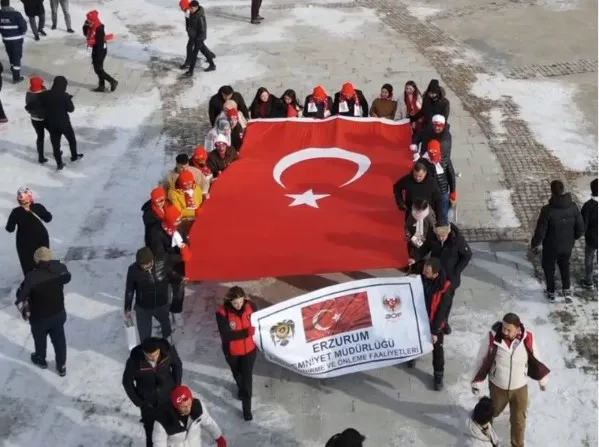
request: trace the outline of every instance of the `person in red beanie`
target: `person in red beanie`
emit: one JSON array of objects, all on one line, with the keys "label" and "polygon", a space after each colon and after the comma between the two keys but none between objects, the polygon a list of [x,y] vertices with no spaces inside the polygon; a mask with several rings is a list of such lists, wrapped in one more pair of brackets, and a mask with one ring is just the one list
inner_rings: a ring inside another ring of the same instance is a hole
[{"label": "person in red beanie", "polygon": [[30,87],[26,94],[25,100],[26,104],[26,109],[30,115],[32,125],[37,135],[36,146],[38,154],[38,162],[42,164],[47,162],[48,160],[44,155],[45,126],[43,114],[36,105],[40,93],[46,90],[43,78],[36,76],[30,77]]},{"label": "person in red beanie", "polygon": [[242,409],[244,420],[250,422],[253,418],[251,408],[253,373],[253,369],[257,353],[253,338],[255,330],[251,323],[251,316],[257,309],[256,305],[250,300],[242,287],[234,286],[227,292],[224,303],[216,313],[216,320],[222,343],[222,347],[225,358],[230,368],[238,389],[237,397],[242,401]]},{"label": "person in red beanie", "polygon": [[181,278],[181,280],[173,280],[172,285],[172,292],[173,298],[170,309],[171,314],[176,326],[182,327],[182,322],[180,316],[182,312],[185,293],[185,263],[190,262],[191,258],[191,250],[188,246],[186,236],[179,232],[179,228],[181,224],[181,212],[175,205],[169,205],[164,208],[164,217],[160,225],[155,226],[151,233],[150,244],[150,248],[156,258],[156,262],[163,262],[171,266],[177,278]]},{"label": "person in red beanie", "polygon": [[107,42],[113,38],[113,34],[106,34],[104,26],[100,20],[98,11],[94,10],[87,13],[86,20],[83,26],[83,33],[87,40],[88,47],[92,49],[91,57],[94,71],[98,77],[99,85],[92,91],[99,92],[106,92],[105,82],[107,81],[110,85],[110,91],[112,92],[117,88],[118,82],[104,71],[104,63],[107,53]]},{"label": "person in red beanie", "polygon": [[168,447],[172,446],[185,447],[202,447],[202,429],[206,430],[215,441],[217,447],[227,447],[227,443],[220,428],[198,398],[194,398],[190,388],[184,385],[180,385],[171,390],[171,404],[158,414],[152,435],[153,447]]},{"label": "person in red beanie", "polygon": [[200,186],[196,184],[193,173],[189,170],[183,170],[177,179],[175,188],[171,188],[168,193],[169,201],[181,211],[182,215],[182,219],[189,220],[193,220],[200,209],[203,199],[203,192]]},{"label": "person in red beanie", "polygon": [[427,151],[420,160],[425,165],[430,176],[436,179],[441,196],[440,207],[440,215],[436,218],[441,221],[448,222],[448,216],[450,207],[455,206],[457,201],[456,182],[456,174],[452,163],[450,159],[442,153],[441,143],[437,139],[433,139],[428,142],[428,147]]},{"label": "person in red beanie", "polygon": [[225,111],[225,114],[230,123],[231,133],[230,137],[231,141],[231,145],[238,153],[240,150],[242,145],[244,133],[244,129],[239,118],[239,113],[237,109],[229,109]]},{"label": "person in red beanie", "polygon": [[333,104],[331,98],[323,87],[319,85],[315,87],[312,93],[306,97],[303,116],[309,118],[316,118],[321,119],[330,117]]},{"label": "person in red beanie", "polygon": [[144,238],[145,246],[149,248],[151,244],[151,234],[154,227],[161,224],[161,223],[164,218],[164,210],[165,208],[167,195],[165,189],[159,186],[153,189],[150,195],[150,199],[142,205],[141,210],[143,212],[142,217],[144,225]]},{"label": "person in red beanie", "polygon": [[[207,165],[208,153],[205,148],[205,147],[200,145],[196,148],[192,157],[190,161],[190,166],[194,168],[199,170],[203,174],[207,181],[209,186],[213,179],[212,171]],[[207,199],[210,197],[209,193],[205,194]]]},{"label": "person in red beanie", "polygon": [[368,117],[369,110],[367,102],[361,90],[356,89],[352,83],[348,82],[342,85],[342,89],[334,95],[333,107],[332,114],[351,117]]}]

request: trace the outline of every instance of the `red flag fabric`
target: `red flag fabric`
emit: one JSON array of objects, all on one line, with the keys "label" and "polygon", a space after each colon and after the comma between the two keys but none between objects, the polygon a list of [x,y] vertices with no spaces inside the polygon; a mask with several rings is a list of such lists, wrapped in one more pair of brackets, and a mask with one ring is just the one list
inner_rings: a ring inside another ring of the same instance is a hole
[{"label": "red flag fabric", "polygon": [[413,157],[410,150],[411,128],[409,124],[383,121],[373,118],[356,118],[335,117],[323,120],[292,119],[260,120],[249,123],[239,159],[226,169],[213,184],[210,199],[205,201],[190,233],[190,243],[193,255],[185,274],[192,280],[244,280],[268,277],[354,271],[407,266],[408,257],[403,226],[405,217],[397,208],[393,194],[393,183],[411,170]]},{"label": "red flag fabric", "polygon": [[369,305],[367,292],[360,292],[360,293],[343,296],[331,299],[303,307],[301,310],[306,341],[308,343],[316,341],[320,339],[360,329],[368,328],[372,326],[372,322]]}]

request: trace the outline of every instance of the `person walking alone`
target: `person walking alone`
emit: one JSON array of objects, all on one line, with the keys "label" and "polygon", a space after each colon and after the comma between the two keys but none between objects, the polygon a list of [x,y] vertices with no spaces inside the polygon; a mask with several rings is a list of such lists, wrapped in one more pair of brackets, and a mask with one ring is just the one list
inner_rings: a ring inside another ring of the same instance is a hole
[{"label": "person walking alone", "polygon": [[27,24],[22,14],[10,6],[10,0],[0,0],[0,32],[8,57],[12,73],[13,83],[18,83],[24,80],[20,73],[23,50],[24,37],[27,31]]},{"label": "person walking alone", "polygon": [[[40,36],[47,36],[44,30],[45,22],[45,11],[43,3],[43,0],[22,0],[24,7],[25,14],[27,15],[32,32],[36,41],[40,40]],[[36,17],[38,18],[38,22],[36,24]]]},{"label": "person walking alone", "polygon": [[204,71],[208,72],[216,69],[214,62],[216,55],[204,44],[207,37],[207,24],[204,10],[199,4],[198,0],[191,0],[189,8],[189,22],[187,27],[188,39],[186,54],[186,62],[180,68],[188,71],[183,75],[189,77],[193,76],[194,71],[197,60],[198,53],[201,52],[206,59],[209,65]]},{"label": "person walking alone", "polygon": [[594,265],[597,260],[598,238],[598,179],[594,179],[590,184],[591,190],[591,199],[586,202],[583,206],[581,212],[585,227],[585,276],[581,283],[584,288],[591,291],[594,287],[593,278]]},{"label": "person walking alone", "polygon": [[104,71],[104,61],[107,55],[107,41],[112,40],[113,34],[106,34],[104,25],[100,20],[98,11],[93,10],[87,13],[86,20],[83,26],[83,33],[87,40],[87,46],[92,49],[91,56],[92,60],[92,64],[94,71],[98,77],[98,87],[92,91],[99,92],[106,92],[105,82],[110,83],[110,91],[112,92],[117,88],[118,82]]},{"label": "person walking alone", "polygon": [[16,304],[24,318],[29,320],[35,348],[35,352],[30,355],[32,363],[45,370],[48,366],[46,360],[47,338],[48,334],[55,351],[56,369],[61,378],[66,375],[66,364],[67,350],[64,326],[66,319],[66,313],[64,305],[64,285],[70,282],[71,276],[66,266],[62,263],[53,259],[52,251],[46,247],[39,247],[34,254],[34,261],[38,266],[27,274],[17,292],[17,299]]},{"label": "person walking alone", "polygon": [[258,13],[260,13],[260,9],[262,2],[262,0],[252,0],[251,3],[251,23],[255,25],[261,24],[261,22],[265,19]]},{"label": "person walking alone", "polygon": [[546,294],[548,300],[554,302],[556,297],[555,272],[556,262],[559,269],[562,282],[562,294],[567,303],[572,300],[570,274],[570,258],[576,240],[584,234],[584,223],[577,205],[573,202],[570,194],[565,192],[564,184],[558,180],[553,180],[551,184],[551,197],[548,204],[543,207],[539,215],[535,231],[530,244],[530,248],[533,253],[538,253],[538,248],[542,243],[542,268],[544,272],[547,287]]},{"label": "person walking alone", "polygon": [[67,28],[67,32],[72,34],[74,31],[72,28],[71,17],[69,11],[69,0],[50,0],[51,12],[52,26],[52,30],[56,30],[57,26],[57,18],[58,6],[60,6],[63,12],[65,23]]},{"label": "person walking alone", "polygon": [[32,125],[36,133],[36,147],[38,155],[38,163],[43,164],[49,160],[44,155],[45,125],[45,121],[40,109],[35,107],[38,100],[38,95],[42,92],[47,90],[44,85],[44,81],[41,77],[33,76],[30,80],[30,87],[26,94],[25,100],[26,104],[26,110],[29,110]]},{"label": "person walking alone", "polygon": [[257,309],[255,304],[251,302],[242,288],[238,286],[234,286],[227,292],[224,303],[216,313],[217,324],[221,339],[223,352],[237,386],[238,392],[237,396],[242,402],[243,419],[250,422],[253,418],[251,408],[253,373],[253,369],[257,354],[253,336],[256,330],[251,324],[251,316]]}]

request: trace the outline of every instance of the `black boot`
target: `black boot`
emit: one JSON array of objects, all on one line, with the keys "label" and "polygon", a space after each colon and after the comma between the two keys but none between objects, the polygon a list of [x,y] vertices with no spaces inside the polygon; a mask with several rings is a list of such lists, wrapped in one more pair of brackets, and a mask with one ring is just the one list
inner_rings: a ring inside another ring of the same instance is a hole
[{"label": "black boot", "polygon": [[215,71],[216,69],[216,67],[213,61],[211,60],[207,63],[209,63],[209,66],[203,71],[208,72]]},{"label": "black boot", "polygon": [[447,322],[443,328],[443,333],[446,335],[450,335],[452,331],[452,330],[449,324]]},{"label": "black boot", "polygon": [[118,85],[118,81],[114,80],[110,82],[110,91],[113,92],[115,91]]},{"label": "black boot", "polygon": [[192,69],[187,69],[189,70],[185,72],[182,76],[183,77],[188,77],[186,78],[193,77],[193,73],[194,73]]},{"label": "black boot", "polygon": [[251,399],[243,399],[242,401],[242,405],[243,417],[245,421],[251,421],[253,420],[253,416],[251,410]]},{"label": "black boot", "polygon": [[44,163],[48,162],[48,159],[46,158],[42,155],[40,156],[38,156],[38,161],[40,164],[44,164]]},{"label": "black boot", "polygon": [[443,379],[444,373],[442,372],[434,372],[434,390],[436,391],[440,391],[442,390],[444,385],[443,383]]},{"label": "black boot", "polygon": [[189,64],[188,62],[184,62],[183,64],[179,66],[179,69],[184,70],[188,70],[189,68]]},{"label": "black boot", "polygon": [[75,162],[83,158],[84,155],[82,154],[77,154],[76,157],[71,157],[71,161],[74,162]]},{"label": "black boot", "polygon": [[35,365],[42,369],[47,369],[48,365],[45,359],[43,359],[33,352],[31,355],[31,362]]},{"label": "black boot", "polygon": [[14,69],[12,70],[13,84],[21,83],[20,82],[24,81],[24,77],[20,75],[20,70],[14,70]]}]

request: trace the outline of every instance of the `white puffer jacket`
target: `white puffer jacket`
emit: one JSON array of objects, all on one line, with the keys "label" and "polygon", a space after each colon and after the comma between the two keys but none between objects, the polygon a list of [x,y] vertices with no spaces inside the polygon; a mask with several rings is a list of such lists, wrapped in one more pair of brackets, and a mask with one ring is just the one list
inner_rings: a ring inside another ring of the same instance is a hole
[{"label": "white puffer jacket", "polygon": [[499,438],[491,424],[485,432],[478,424],[471,420],[469,417],[465,425],[463,435],[454,447],[500,447]]},{"label": "white puffer jacket", "polygon": [[[525,346],[525,342],[532,345],[532,353],[537,360],[541,361],[538,348],[535,341],[533,333],[529,331],[525,331],[522,340],[517,339],[512,342],[510,346],[502,339],[500,343],[495,341],[493,342],[497,347],[495,359],[489,372],[489,381],[499,388],[505,390],[515,390],[527,385],[528,380],[528,354]],[[479,372],[489,351],[490,343],[490,336],[487,334],[482,340],[475,365],[474,376]],[[548,379],[547,375],[539,382],[540,386],[546,386]],[[472,388],[480,388],[481,382],[477,383],[472,382]],[[495,331],[490,331],[493,337],[495,336]]]},{"label": "white puffer jacket", "polygon": [[193,420],[189,418],[187,426],[187,431],[185,431],[169,436],[162,425],[158,422],[154,423],[153,433],[152,438],[154,447],[202,447],[202,429],[205,429],[211,437],[215,440],[222,436],[222,431],[208,412],[205,406],[202,406],[202,415],[197,419]]}]

